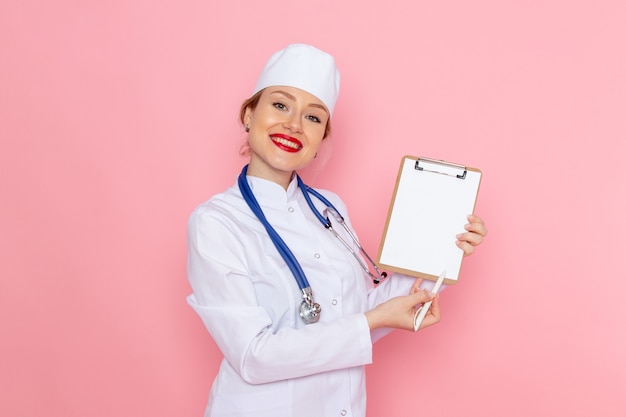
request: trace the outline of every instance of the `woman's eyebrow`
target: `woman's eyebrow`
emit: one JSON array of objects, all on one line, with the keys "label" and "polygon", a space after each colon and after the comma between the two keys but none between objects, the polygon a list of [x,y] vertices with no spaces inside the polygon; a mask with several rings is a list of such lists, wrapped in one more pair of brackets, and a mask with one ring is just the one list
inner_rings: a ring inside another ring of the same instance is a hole
[{"label": "woman's eyebrow", "polygon": [[296,100],[295,96],[285,91],[281,90],[276,90],[270,93],[273,94],[279,94],[284,96],[294,101]]},{"label": "woman's eyebrow", "polygon": [[316,103],[312,103],[308,106],[318,108],[322,110],[327,113],[329,113],[328,112],[325,106]]}]

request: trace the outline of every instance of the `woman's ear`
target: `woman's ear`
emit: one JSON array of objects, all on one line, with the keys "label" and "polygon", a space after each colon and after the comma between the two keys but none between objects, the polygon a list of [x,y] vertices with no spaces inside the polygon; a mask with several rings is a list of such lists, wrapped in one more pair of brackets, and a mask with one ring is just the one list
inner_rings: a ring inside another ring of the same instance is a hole
[{"label": "woman's ear", "polygon": [[247,107],[245,111],[243,119],[244,125],[248,129],[250,124],[253,111],[250,107]]}]

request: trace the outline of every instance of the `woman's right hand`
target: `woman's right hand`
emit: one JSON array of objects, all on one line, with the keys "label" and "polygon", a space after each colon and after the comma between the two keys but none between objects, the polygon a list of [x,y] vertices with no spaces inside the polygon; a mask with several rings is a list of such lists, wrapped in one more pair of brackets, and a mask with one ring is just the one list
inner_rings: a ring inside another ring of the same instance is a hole
[{"label": "woman's right hand", "polygon": [[433,325],[440,321],[440,313],[439,298],[437,295],[433,296],[425,290],[412,290],[412,293],[406,296],[400,296],[392,298],[369,311],[365,313],[369,326],[371,330],[382,327],[409,330],[414,331],[414,319],[417,309],[425,302],[432,301],[430,308],[421,325],[420,329]]}]

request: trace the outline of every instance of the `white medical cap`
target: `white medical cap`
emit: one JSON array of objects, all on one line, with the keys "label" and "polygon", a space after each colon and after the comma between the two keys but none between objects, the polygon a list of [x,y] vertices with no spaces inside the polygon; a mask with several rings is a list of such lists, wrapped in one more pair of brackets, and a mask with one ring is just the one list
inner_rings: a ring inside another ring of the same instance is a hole
[{"label": "white medical cap", "polygon": [[317,97],[328,109],[331,116],[339,93],[340,79],[340,73],[336,67],[334,58],[329,54],[312,46],[304,44],[292,44],[273,54],[265,65],[254,88],[254,94],[267,87],[274,86],[287,86],[301,89]]}]

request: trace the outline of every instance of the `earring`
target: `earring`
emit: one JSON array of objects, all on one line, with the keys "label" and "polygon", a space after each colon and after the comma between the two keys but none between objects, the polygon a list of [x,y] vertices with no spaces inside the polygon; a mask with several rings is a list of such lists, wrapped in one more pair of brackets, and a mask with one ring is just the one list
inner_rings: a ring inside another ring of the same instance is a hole
[{"label": "earring", "polygon": [[245,127],[245,131],[248,132],[250,131],[249,125],[246,124]]},{"label": "earring", "polygon": [[314,156],[314,159],[317,158],[317,151]]}]

